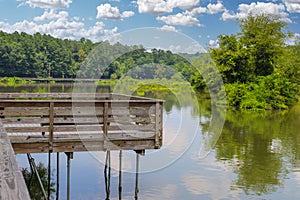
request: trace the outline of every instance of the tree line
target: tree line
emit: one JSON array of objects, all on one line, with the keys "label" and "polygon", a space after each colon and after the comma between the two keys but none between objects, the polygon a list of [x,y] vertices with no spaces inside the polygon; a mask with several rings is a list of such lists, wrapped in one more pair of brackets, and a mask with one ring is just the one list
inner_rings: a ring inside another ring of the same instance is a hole
[{"label": "tree line", "polygon": [[[147,77],[146,72],[141,71],[131,75],[135,78],[155,78],[153,75],[161,76],[168,73],[163,71],[163,65],[168,65],[173,67],[184,73],[187,78],[191,75],[184,71],[189,71],[190,63],[180,56],[171,52],[158,49],[147,50],[140,46],[129,46],[118,43],[112,44],[106,41],[94,43],[87,39],[83,38],[78,41],[54,38],[50,35],[37,33],[33,35],[15,32],[11,34],[0,31],[0,77],[21,77],[44,78],[75,78],[78,73],[87,77],[94,77],[108,79],[117,79],[121,77],[131,69],[140,66],[147,68],[147,64],[156,64],[153,69],[152,77]],[[107,69],[101,73],[101,77],[98,77],[97,70],[105,67]],[[91,66],[83,64],[84,63],[98,61]],[[81,67],[82,64],[91,68]],[[111,61],[106,64],[105,61]]]}]

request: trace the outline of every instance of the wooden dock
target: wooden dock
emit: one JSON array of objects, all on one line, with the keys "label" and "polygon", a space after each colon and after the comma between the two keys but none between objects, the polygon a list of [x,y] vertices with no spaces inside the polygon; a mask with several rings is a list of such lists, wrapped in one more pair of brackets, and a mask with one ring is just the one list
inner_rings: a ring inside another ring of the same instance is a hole
[{"label": "wooden dock", "polygon": [[47,93],[43,94],[35,93],[2,93],[0,96],[0,118],[6,130],[9,139],[16,154],[33,153],[62,152],[96,151],[117,150],[135,150],[156,149],[161,147],[162,143],[162,119],[163,101],[161,100],[116,94],[89,94]]}]

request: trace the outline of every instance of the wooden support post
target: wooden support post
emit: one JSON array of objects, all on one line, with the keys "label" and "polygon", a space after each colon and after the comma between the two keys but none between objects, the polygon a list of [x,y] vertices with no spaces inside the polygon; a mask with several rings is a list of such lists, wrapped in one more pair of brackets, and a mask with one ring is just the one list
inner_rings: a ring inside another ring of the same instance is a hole
[{"label": "wooden support post", "polygon": [[73,159],[73,152],[67,152],[65,153],[67,156],[67,200],[70,200],[70,174],[71,176],[70,171],[71,163],[71,159]]},{"label": "wooden support post", "polygon": [[136,175],[135,190],[135,200],[138,200],[138,196],[139,190],[138,185],[139,171],[139,155],[140,154],[136,153]]},{"label": "wooden support post", "polygon": [[122,198],[122,150],[120,150],[119,155],[119,200],[123,199]]},{"label": "wooden support post", "polygon": [[[106,157],[106,161],[104,171],[105,180],[106,194],[106,200],[109,200],[110,198],[110,184],[111,168],[110,152],[111,151],[107,151]],[[107,170],[108,168],[108,172]]]},{"label": "wooden support post", "polygon": [[57,172],[56,176],[57,174],[56,187],[56,200],[60,199],[59,198],[59,175],[60,169],[59,171],[60,166],[58,165],[60,165],[59,152],[57,152]]},{"label": "wooden support post", "polygon": [[51,151],[49,151],[48,154],[48,189],[47,187],[48,191],[47,189],[48,193],[48,200],[50,200],[51,194]]}]

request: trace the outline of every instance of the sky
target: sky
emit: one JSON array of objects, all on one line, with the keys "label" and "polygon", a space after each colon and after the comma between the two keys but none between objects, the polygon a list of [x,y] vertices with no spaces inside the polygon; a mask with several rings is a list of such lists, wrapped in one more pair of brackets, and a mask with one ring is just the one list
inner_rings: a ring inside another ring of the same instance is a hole
[{"label": "sky", "polygon": [[216,46],[219,34],[236,34],[239,30],[237,20],[245,18],[251,13],[255,15],[263,13],[270,13],[278,15],[281,20],[288,23],[287,29],[296,35],[286,42],[292,44],[300,38],[300,0],[263,0],[259,1],[241,0],[127,0],[110,0],[106,1],[98,0],[0,0],[0,30],[11,33],[17,31],[32,34],[38,32],[48,34],[58,38],[78,40],[83,37],[96,42],[107,40],[115,42],[110,39],[125,31],[129,31],[151,27],[164,32],[181,34],[199,44],[202,48],[196,45],[192,48],[184,47],[181,45],[171,45],[170,50],[181,52],[194,53],[200,51],[204,51],[210,46]]}]

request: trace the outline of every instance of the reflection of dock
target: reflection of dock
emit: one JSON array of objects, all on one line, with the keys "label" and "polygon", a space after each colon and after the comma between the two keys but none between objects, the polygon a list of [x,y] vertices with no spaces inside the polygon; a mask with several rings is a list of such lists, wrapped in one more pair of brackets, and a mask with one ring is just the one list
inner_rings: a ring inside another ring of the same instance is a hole
[{"label": "reflection of dock", "polygon": [[45,93],[47,94],[29,93],[25,94],[15,93],[9,93],[5,94],[0,94],[0,117],[9,139],[16,154],[35,153],[49,153],[49,167],[51,152],[65,152],[69,160],[74,152],[85,151],[133,150],[142,153],[147,149],[156,149],[161,147],[162,143],[162,105],[163,101],[159,100],[139,97],[114,94],[67,94],[63,93],[57,94]]}]

